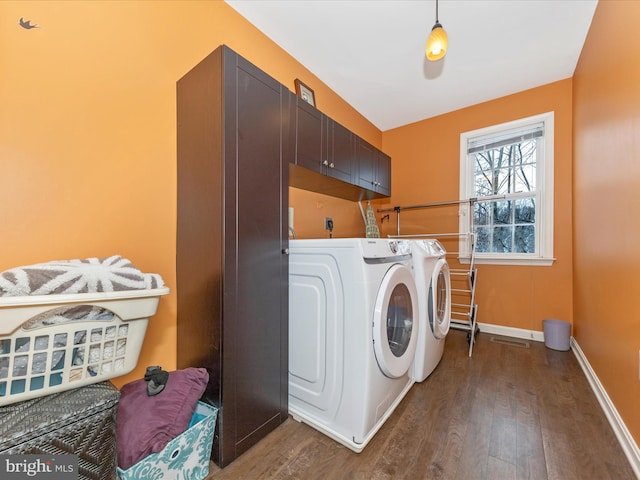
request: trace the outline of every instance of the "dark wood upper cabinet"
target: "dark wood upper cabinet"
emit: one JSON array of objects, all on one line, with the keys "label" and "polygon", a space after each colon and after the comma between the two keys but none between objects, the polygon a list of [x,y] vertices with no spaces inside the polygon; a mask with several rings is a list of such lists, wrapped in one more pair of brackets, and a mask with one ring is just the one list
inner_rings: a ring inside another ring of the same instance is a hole
[{"label": "dark wood upper cabinet", "polygon": [[345,182],[353,183],[353,172],[355,160],[355,136],[352,132],[333,120],[327,117],[328,147],[328,154],[325,160],[327,169],[326,172],[329,176]]},{"label": "dark wood upper cabinet", "polygon": [[297,96],[296,119],[296,157],[295,164],[321,174],[347,182],[352,182],[352,168],[355,153],[354,134]]},{"label": "dark wood upper cabinet", "polygon": [[[390,171],[390,157],[369,144],[349,130],[300,98],[293,96],[296,103],[295,128],[296,141],[295,152],[295,164],[290,166],[290,186],[355,201],[391,196]],[[366,146],[359,149],[362,141]]]},{"label": "dark wood upper cabinet", "polygon": [[377,176],[378,186],[378,192],[386,196],[391,196],[391,159],[388,155],[381,151],[379,151]]},{"label": "dark wood upper cabinet", "polygon": [[358,137],[356,150],[357,164],[357,174],[356,183],[360,186],[384,196],[390,196],[391,188],[391,161],[390,157],[367,142]]},{"label": "dark wood upper cabinet", "polygon": [[296,102],[296,114],[295,118],[296,126],[296,148],[295,163],[300,166],[318,173],[325,173],[325,167],[323,162],[326,155],[327,147],[327,131],[326,116],[310,104],[298,97],[292,97],[293,101]]},{"label": "dark wood upper cabinet", "polygon": [[177,82],[177,151],[178,155],[177,186],[177,368],[204,367],[209,371],[210,381],[205,395],[207,401],[219,407],[213,454],[214,461],[223,468],[284,421],[288,415],[288,261],[287,250],[288,164],[294,161],[295,105],[287,88],[225,46],[220,46]]}]

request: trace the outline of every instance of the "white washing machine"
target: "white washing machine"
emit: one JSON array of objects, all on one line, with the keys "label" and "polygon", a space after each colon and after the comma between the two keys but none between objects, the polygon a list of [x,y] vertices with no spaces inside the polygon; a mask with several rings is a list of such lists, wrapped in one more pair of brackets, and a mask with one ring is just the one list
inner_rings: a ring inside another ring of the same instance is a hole
[{"label": "white washing machine", "polygon": [[412,374],[415,382],[422,382],[430,375],[437,366],[442,358],[445,344],[445,338],[450,328],[451,312],[451,291],[450,270],[445,257],[447,251],[436,239],[411,240],[411,247],[415,277],[419,300],[419,323],[418,340],[414,368]]},{"label": "white washing machine", "polygon": [[411,265],[410,243],[401,239],[336,239],[289,240],[289,411],[295,420],[306,423],[356,452],[362,450],[388,418],[415,382],[410,374],[414,361],[418,330],[418,297]]}]

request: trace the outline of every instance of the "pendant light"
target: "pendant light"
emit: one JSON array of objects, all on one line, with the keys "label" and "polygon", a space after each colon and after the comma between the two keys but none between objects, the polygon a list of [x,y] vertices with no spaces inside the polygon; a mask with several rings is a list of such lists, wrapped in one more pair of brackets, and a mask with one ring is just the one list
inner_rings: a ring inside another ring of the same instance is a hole
[{"label": "pendant light", "polygon": [[436,0],[436,21],[428,38],[426,45],[426,56],[429,61],[437,61],[445,56],[448,45],[448,38],[446,33],[438,19],[438,0]]}]

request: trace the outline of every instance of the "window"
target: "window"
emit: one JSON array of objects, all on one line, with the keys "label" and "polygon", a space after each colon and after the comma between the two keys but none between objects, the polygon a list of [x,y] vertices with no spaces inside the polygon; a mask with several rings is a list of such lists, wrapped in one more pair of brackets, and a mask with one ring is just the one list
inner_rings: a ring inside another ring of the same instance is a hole
[{"label": "window", "polygon": [[[460,232],[474,232],[476,240],[475,258],[478,263],[550,265],[553,261],[553,146],[554,116],[553,112],[461,134],[460,183],[460,200],[469,200],[468,206],[462,209],[460,217]],[[463,258],[469,256],[470,245],[465,241],[461,241],[460,250]]]}]

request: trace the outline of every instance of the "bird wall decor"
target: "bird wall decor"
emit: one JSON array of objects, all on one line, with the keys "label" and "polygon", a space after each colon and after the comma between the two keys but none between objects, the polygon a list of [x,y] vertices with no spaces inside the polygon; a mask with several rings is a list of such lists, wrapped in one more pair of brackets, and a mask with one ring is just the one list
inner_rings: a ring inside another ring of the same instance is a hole
[{"label": "bird wall decor", "polygon": [[19,21],[19,25],[23,28],[28,30],[31,29],[35,28],[39,28],[39,25],[37,24],[31,24],[31,20],[25,20],[24,17],[21,17]]}]

